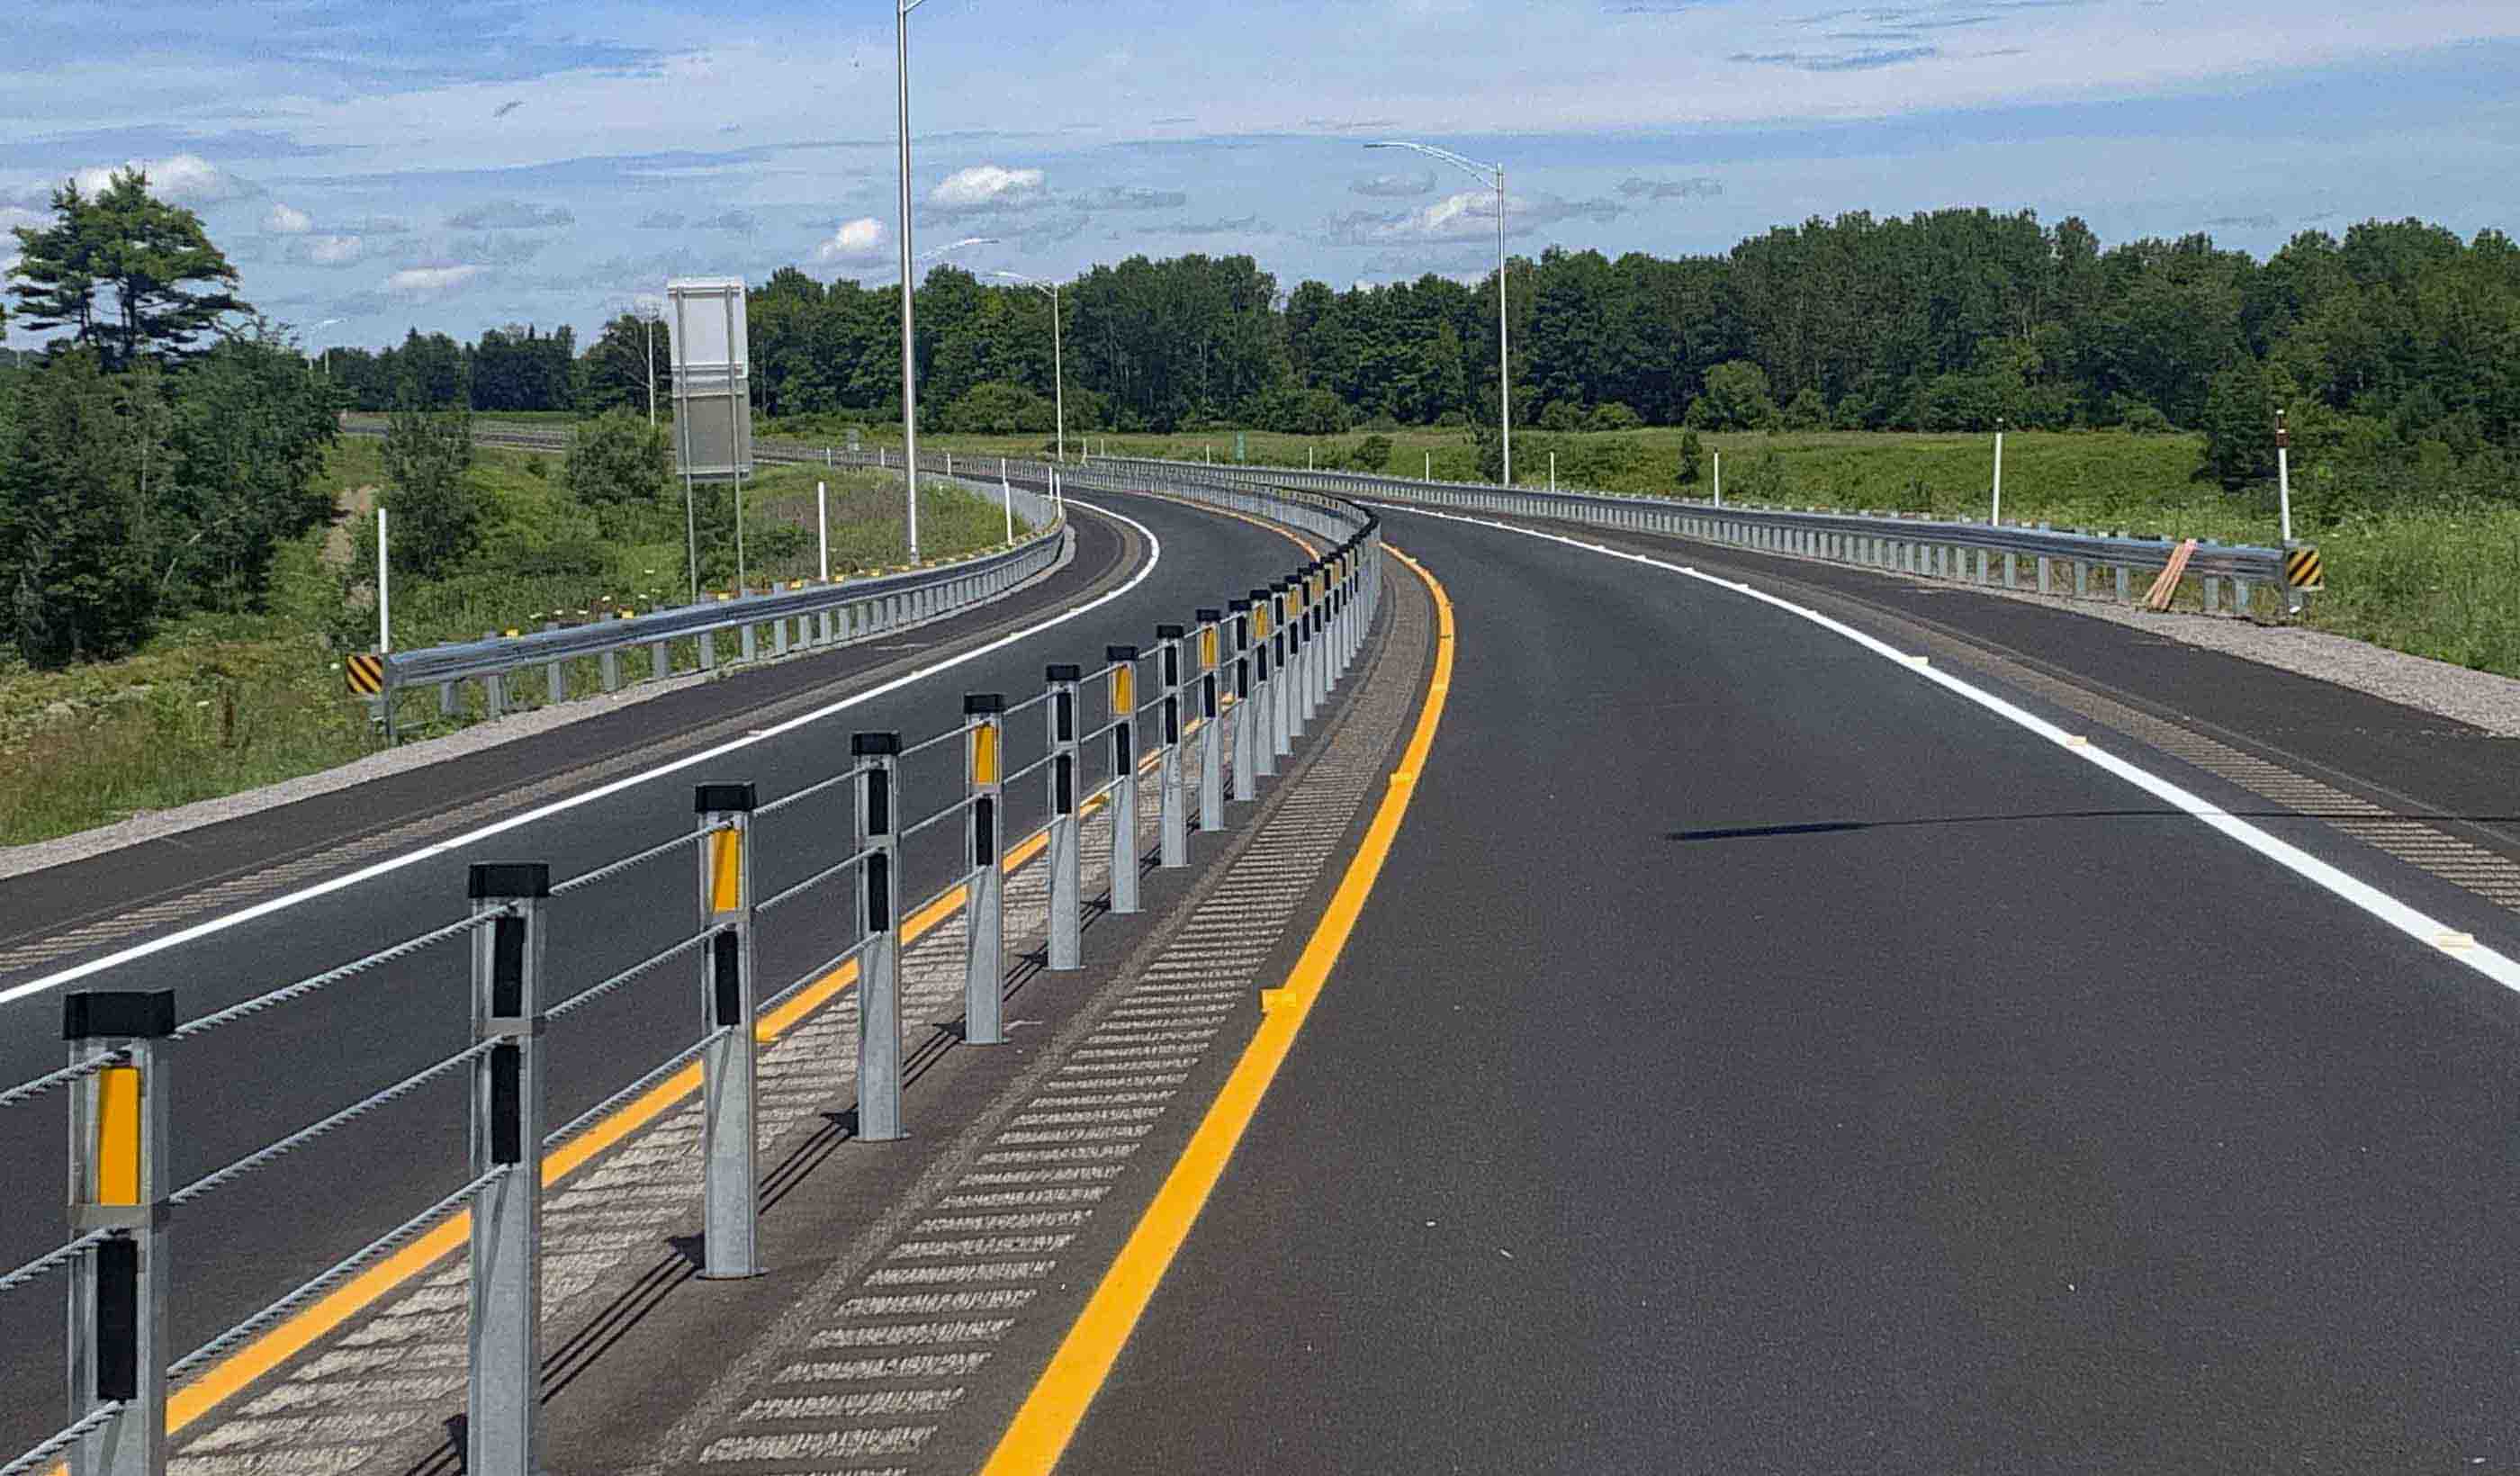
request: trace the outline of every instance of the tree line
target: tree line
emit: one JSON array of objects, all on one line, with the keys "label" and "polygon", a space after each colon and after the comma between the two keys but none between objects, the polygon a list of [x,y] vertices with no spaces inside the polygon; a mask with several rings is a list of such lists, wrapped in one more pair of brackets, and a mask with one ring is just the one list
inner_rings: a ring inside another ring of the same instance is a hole
[{"label": "tree line", "polygon": [[[2509,496],[2520,458],[2520,249],[2497,230],[2467,238],[2413,219],[2301,234],[2263,262],[2199,236],[2104,246],[2083,221],[1950,208],[1893,219],[1857,212],[1770,231],[1720,254],[1670,257],[1551,249],[1507,264],[1515,426],[1549,431],[1635,428],[1918,430],[2125,428],[2204,432],[2203,475],[2241,489],[2272,475],[2273,411],[2289,410],[2296,457],[2325,465],[2333,514],[2436,495]],[[276,547],[331,515],[309,487],[337,407],[424,414],[642,411],[671,394],[663,328],[624,313],[580,349],[572,329],[506,324],[469,343],[414,330],[397,345],[307,355],[234,294],[238,276],[190,212],[156,200],[135,171],[85,197],[73,183],[55,193],[51,225],[22,227],[10,294],[23,326],[58,335],[32,364],[0,362],[0,579],[9,641],[30,660],[112,653],[171,609],[253,607]],[[1097,265],[1060,288],[1056,306],[1063,384],[1055,380],[1050,294],[939,266],[917,289],[922,427],[1049,435],[1062,388],[1067,428],[1147,431],[1256,428],[1323,435],[1415,425],[1462,426],[1496,474],[1496,277],[1340,289],[1308,280],[1286,291],[1249,256],[1195,254]],[[793,422],[899,423],[897,289],[817,279],[792,265],[771,274],[748,303],[755,409]]]},{"label": "tree line", "polygon": [[[2487,491],[2507,487],[2520,435],[2520,251],[2498,230],[2471,239],[2413,219],[2302,233],[2264,262],[2199,235],[2104,246],[2084,221],[1954,208],[1890,219],[1858,212],[1773,230],[1721,254],[1670,257],[1551,249],[1508,263],[1515,425],[1554,432],[1677,425],[1708,429],[1989,430],[1993,428],[2202,430],[2210,439],[2205,472],[2235,487],[2272,474],[2273,410],[2289,409],[2297,447],[2346,463],[2381,497],[2412,485]],[[1192,255],[1096,266],[1063,287],[1058,302],[1068,427],[1141,432],[1253,427],[1311,434],[1447,424],[1492,438],[1498,376],[1495,275],[1337,290],[1309,280],[1286,291],[1249,256]],[[422,383],[427,400],[486,410],[644,408],[652,360],[660,397],[670,393],[665,335],[627,315],[611,321],[563,377],[566,337],[511,325],[471,345],[415,334],[398,348],[335,356],[346,392],[363,408],[389,409]],[[756,407],[767,416],[899,421],[897,289],[820,280],[788,266],[755,289],[749,306]],[[1055,395],[1049,297],[944,265],[917,292],[922,426],[940,430],[1049,431]]]}]

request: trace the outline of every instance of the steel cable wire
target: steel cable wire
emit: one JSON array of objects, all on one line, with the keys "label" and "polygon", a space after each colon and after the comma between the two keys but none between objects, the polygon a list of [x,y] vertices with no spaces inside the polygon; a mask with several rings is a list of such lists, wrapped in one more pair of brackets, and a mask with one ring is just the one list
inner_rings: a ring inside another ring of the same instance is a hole
[{"label": "steel cable wire", "polygon": [[860,864],[877,853],[874,848],[862,850],[839,862],[775,894],[755,906],[756,916],[763,915],[835,876],[842,872]]},{"label": "steel cable wire", "polygon": [[121,1401],[115,1401],[100,1407],[0,1468],[0,1476],[21,1476],[42,1469],[56,1456],[117,1416],[125,1407]]},{"label": "steel cable wire", "polygon": [[860,777],[864,771],[864,766],[858,766],[765,804],[760,805],[752,812],[756,818],[780,811],[837,785],[845,783]]},{"label": "steel cable wire", "polygon": [[377,967],[407,958],[434,945],[464,935],[517,913],[514,908],[503,908],[471,916],[364,957],[179,1026],[168,1039],[183,1042],[279,1006],[292,1002]]},{"label": "steel cable wire", "polygon": [[51,1091],[96,1074],[111,1066],[127,1062],[131,1058],[128,1050],[117,1050],[93,1058],[73,1063],[0,1093],[0,1110],[30,1100]]},{"label": "steel cable wire", "polygon": [[333,1287],[420,1237],[445,1216],[470,1203],[485,1188],[516,1169],[516,1165],[501,1165],[491,1169],[369,1244],[170,1365],[166,1375],[171,1382],[197,1370],[330,1291]]},{"label": "steel cable wire", "polygon": [[173,1192],[167,1201],[174,1206],[183,1206],[319,1139],[406,1096],[425,1086],[484,1055],[503,1042],[495,1040],[480,1042],[357,1102],[245,1156]]},{"label": "steel cable wire", "polygon": [[635,980],[684,953],[694,950],[729,928],[713,927],[689,937],[597,984],[575,994],[545,1011],[545,1021],[558,1020]]},{"label": "steel cable wire", "polygon": [[567,895],[677,851],[707,835],[734,828],[731,824],[723,824],[679,836],[635,854],[553,885],[550,892],[553,897]]},{"label": "steel cable wire", "polygon": [[72,1261],[82,1252],[122,1231],[114,1229],[104,1229],[91,1231],[50,1251],[0,1277],[0,1294],[33,1281]]},{"label": "steel cable wire", "polygon": [[732,1026],[721,1026],[704,1036],[698,1042],[602,1100],[563,1126],[546,1135],[541,1146],[547,1152],[585,1130],[628,1101],[670,1077],[734,1030]]}]

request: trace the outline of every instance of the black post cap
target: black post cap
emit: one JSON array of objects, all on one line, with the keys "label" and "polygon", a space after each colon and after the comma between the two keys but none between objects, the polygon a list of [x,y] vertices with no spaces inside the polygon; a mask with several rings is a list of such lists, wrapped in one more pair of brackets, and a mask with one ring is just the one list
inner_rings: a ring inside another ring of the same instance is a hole
[{"label": "black post cap", "polygon": [[162,1038],[172,1035],[176,1027],[174,992],[88,991],[64,996],[64,1039],[71,1041],[105,1038]]},{"label": "black post cap", "polygon": [[1051,663],[1046,668],[1045,681],[1053,683],[1074,683],[1082,680],[1082,670],[1080,665],[1072,663]]},{"label": "black post cap", "polygon": [[1272,591],[1266,588],[1254,588],[1249,593],[1250,600],[1254,603],[1266,602],[1271,597]]},{"label": "black post cap", "polygon": [[1177,640],[1183,638],[1186,633],[1185,628],[1181,624],[1159,623],[1155,630],[1158,640]]},{"label": "black post cap", "polygon": [[1199,623],[1206,624],[1217,623],[1223,619],[1223,611],[1210,607],[1201,607],[1194,611],[1195,618]]},{"label": "black post cap", "polygon": [[550,896],[550,869],[547,863],[475,863],[470,867],[467,900],[514,898],[545,898]]},{"label": "black post cap", "polygon": [[749,783],[703,783],[695,786],[695,812],[701,814],[716,812],[749,812],[756,808],[755,784]]},{"label": "black post cap", "polygon": [[898,732],[857,732],[851,736],[851,752],[853,757],[883,756],[897,755],[901,750],[901,739]]},{"label": "black post cap", "polygon": [[1250,611],[1253,602],[1249,600],[1233,600],[1229,602],[1230,609],[1238,614]]},{"label": "black post cap", "polygon": [[1140,656],[1140,649],[1134,645],[1107,645],[1105,650],[1105,661],[1116,663],[1136,661]]},{"label": "black post cap", "polygon": [[964,712],[968,715],[1001,714],[1006,710],[1006,699],[1004,693],[967,693],[964,699]]}]

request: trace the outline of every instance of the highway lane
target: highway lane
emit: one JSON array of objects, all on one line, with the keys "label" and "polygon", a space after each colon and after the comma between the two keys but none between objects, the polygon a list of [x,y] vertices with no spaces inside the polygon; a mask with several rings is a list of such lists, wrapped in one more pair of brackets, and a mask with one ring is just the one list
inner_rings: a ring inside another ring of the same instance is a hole
[{"label": "highway lane", "polygon": [[[963,693],[999,690],[1017,701],[1040,693],[1046,661],[1101,666],[1106,643],[1150,644],[1158,621],[1182,621],[1290,569],[1301,558],[1288,540],[1256,526],[1150,498],[1097,494],[1160,539],[1162,558],[1143,584],[1097,611],[910,687],[714,761],[146,959],[80,987],[174,988],[188,1019],[462,915],[466,867],[474,860],[547,860],[560,879],[692,829],[694,782],[751,780],[766,802],[845,769],[851,731],[897,728],[911,741],[960,725]],[[172,1068],[178,1182],[189,1180],[468,1044],[470,991],[460,943],[380,969],[176,1051]],[[461,1080],[428,1089],[179,1214],[176,1318],[181,1352],[464,1182]],[[553,1028],[551,1123],[558,1125],[698,1037],[697,963],[680,960]],[[694,862],[680,853],[556,904],[550,954],[555,999],[584,987],[689,934],[698,923]],[[0,1168],[13,1184],[45,1185],[0,1214],[0,1265],[14,1265],[61,1240],[62,1113],[58,1097],[12,1111],[0,1137]],[[1,1307],[0,1373],[14,1389],[46,1392],[0,1412],[0,1447],[36,1438],[59,1423],[59,1284],[14,1292]],[[763,896],[820,870],[855,849],[847,785],[757,821],[757,877]],[[765,993],[800,977],[850,941],[846,881],[813,892],[763,920],[757,970]],[[0,1006],[0,1081],[22,1081],[59,1063],[59,991],[49,991]],[[963,792],[958,742],[904,764],[904,818],[922,817]],[[904,863],[906,898],[924,897],[955,875],[961,826],[948,822],[914,838]],[[1010,722],[1011,767],[1044,752],[1044,716],[1038,707]],[[1011,837],[1044,818],[1038,779],[1009,795]],[[1099,744],[1085,766],[1088,786],[1108,769]],[[1100,691],[1083,702],[1085,727],[1100,725]]]},{"label": "highway lane", "polygon": [[[1490,530],[1393,513],[1389,535],[1446,579],[1461,624],[1450,706],[1401,839],[1306,1031],[1066,1454],[1067,1471],[2097,1471],[2490,1469],[2520,1458],[2507,1394],[2520,1370],[2520,1185],[2510,1167],[2520,999],[2119,779],[1798,616],[1683,577]],[[2301,823],[2290,838],[2510,951],[2508,918]]]}]

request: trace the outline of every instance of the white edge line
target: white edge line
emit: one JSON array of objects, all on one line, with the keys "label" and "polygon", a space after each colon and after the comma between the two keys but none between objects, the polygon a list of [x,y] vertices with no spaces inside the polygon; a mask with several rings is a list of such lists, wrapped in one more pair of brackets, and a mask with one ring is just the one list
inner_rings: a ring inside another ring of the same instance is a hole
[{"label": "white edge line", "polygon": [[1126,596],[1152,575],[1162,557],[1161,541],[1145,524],[1107,508],[1071,498],[1070,502],[1133,527],[1148,539],[1150,554],[1137,574],[1120,587],[1073,608],[948,659],[913,671],[878,686],[722,744],[364,868],[0,991],[0,1005],[6,1005],[389,873],[712,760],[830,717],[1038,635]]},{"label": "white edge line", "polygon": [[1918,678],[1940,686],[2055,744],[2060,751],[2101,769],[2170,804],[2417,941],[2434,956],[2461,963],[2515,992],[2520,992],[2520,962],[2480,942],[2454,949],[2440,948],[2437,940],[2453,930],[2447,924],[2152,773],[2094,745],[2068,743],[2073,735],[1994,694],[1930,666],[1918,666],[1912,655],[1830,617],[1740,583],[1654,558],[1508,523],[1390,503],[1368,503],[1391,511],[1488,527],[1659,568],[1740,594],[1819,625],[1881,656]]}]

